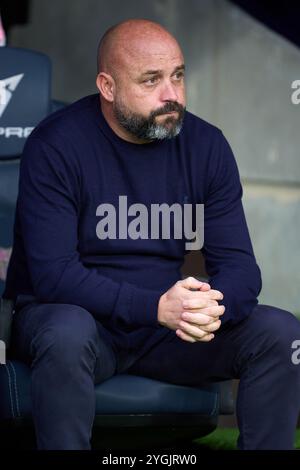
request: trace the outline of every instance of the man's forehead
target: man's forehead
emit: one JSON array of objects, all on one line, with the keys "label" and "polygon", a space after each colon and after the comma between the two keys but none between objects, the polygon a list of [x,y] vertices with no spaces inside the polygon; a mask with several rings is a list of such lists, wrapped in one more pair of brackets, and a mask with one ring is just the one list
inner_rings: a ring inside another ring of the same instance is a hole
[{"label": "man's forehead", "polygon": [[152,47],[151,43],[147,49],[140,44],[130,48],[130,45],[125,45],[120,55],[121,61],[125,67],[137,72],[144,73],[151,71],[161,70],[174,68],[183,65],[183,57],[179,47]]}]

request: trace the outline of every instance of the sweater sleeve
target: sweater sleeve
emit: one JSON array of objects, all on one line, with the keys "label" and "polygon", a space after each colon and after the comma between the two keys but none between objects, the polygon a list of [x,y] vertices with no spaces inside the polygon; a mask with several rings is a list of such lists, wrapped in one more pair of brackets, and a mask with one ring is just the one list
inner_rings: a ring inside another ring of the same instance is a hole
[{"label": "sweater sleeve", "polygon": [[232,150],[222,133],[218,130],[216,139],[211,156],[209,175],[209,185],[204,206],[204,242],[202,250],[206,269],[211,287],[222,292],[225,298],[218,303],[225,306],[225,313],[220,317],[222,324],[228,322],[237,323],[249,315],[258,302],[257,297],[261,290],[262,284],[260,270],[256,262],[243,209],[242,200],[243,193],[238,168]]},{"label": "sweater sleeve", "polygon": [[78,249],[78,227],[80,216],[80,172],[71,156],[62,154],[51,145],[32,135],[27,141],[21,158],[18,201],[23,241],[30,275],[35,297],[41,302],[74,304],[86,308],[98,321],[102,319],[120,325],[161,327],[157,320],[158,301],[163,292],[140,288],[128,282],[117,282],[100,274],[99,269],[83,266]]}]

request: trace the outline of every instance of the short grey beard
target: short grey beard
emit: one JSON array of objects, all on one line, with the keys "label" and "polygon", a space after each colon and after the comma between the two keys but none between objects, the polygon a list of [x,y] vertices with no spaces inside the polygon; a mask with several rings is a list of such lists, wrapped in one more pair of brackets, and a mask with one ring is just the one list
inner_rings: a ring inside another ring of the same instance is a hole
[{"label": "short grey beard", "polygon": [[176,136],[180,133],[182,127],[182,123],[177,123],[175,126],[170,129],[168,129],[164,126],[160,124],[152,125],[149,127],[146,133],[149,140],[153,140],[158,139],[156,140],[170,139]]},{"label": "short grey beard", "polygon": [[[115,102],[114,111],[115,116],[119,124],[131,134],[140,139],[148,141],[170,139],[176,136],[180,133],[182,127],[185,108],[175,103],[167,103],[163,108],[166,113],[174,110],[179,112],[179,116],[176,123],[169,128],[165,125],[161,124],[156,124],[154,121],[156,113],[151,113],[149,118],[145,118],[142,116],[132,113],[120,102]],[[173,122],[175,118],[168,117],[165,122]]]}]

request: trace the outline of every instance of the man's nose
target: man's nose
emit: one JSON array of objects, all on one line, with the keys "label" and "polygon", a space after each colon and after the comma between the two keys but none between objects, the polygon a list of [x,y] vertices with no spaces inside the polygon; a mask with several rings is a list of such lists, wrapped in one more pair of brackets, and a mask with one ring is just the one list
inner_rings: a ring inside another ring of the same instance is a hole
[{"label": "man's nose", "polygon": [[160,97],[161,101],[178,101],[178,96],[177,91],[175,87],[175,85],[170,82],[165,82],[162,87]]}]

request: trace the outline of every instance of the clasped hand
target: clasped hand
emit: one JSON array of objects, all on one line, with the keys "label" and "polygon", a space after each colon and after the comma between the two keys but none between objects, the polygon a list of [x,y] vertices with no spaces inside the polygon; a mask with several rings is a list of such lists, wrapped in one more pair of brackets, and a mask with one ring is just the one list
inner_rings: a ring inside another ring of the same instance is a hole
[{"label": "clasped hand", "polygon": [[221,323],[220,316],[224,314],[225,308],[223,305],[219,305],[218,300],[223,300],[223,295],[220,291],[212,289],[209,284],[198,280],[192,276],[188,278],[178,281],[164,294],[160,298],[158,310],[158,322],[163,325],[175,330],[177,335],[182,339],[189,342],[203,341],[207,342],[214,338],[214,332],[219,329]]}]

